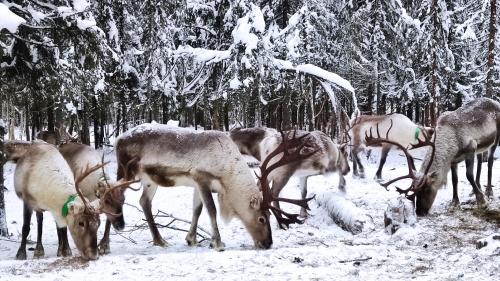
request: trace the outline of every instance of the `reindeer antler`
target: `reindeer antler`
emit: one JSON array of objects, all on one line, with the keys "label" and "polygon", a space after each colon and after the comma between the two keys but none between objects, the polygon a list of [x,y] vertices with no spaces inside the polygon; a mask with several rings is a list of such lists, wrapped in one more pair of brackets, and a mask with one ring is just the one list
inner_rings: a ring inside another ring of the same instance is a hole
[{"label": "reindeer antler", "polygon": [[[435,145],[430,136],[423,130],[424,141],[417,139],[417,144],[413,145],[409,148],[404,147],[399,143],[395,141],[389,140],[389,133],[393,126],[393,121],[394,120],[390,119],[390,125],[386,132],[385,138],[381,137],[379,129],[379,123],[376,124],[376,129],[377,137],[373,136],[372,128],[370,128],[369,135],[365,131],[365,141],[368,146],[378,145],[384,143],[388,143],[398,147],[405,154],[407,161],[409,172],[407,175],[401,176],[381,184],[387,191],[389,186],[397,181],[408,178],[413,180],[412,185],[406,189],[402,189],[396,186],[396,190],[401,194],[404,194],[407,198],[413,201],[416,192],[422,188],[425,181],[419,180],[413,167],[413,159],[408,150],[426,146],[431,146],[432,150],[431,158],[425,171],[425,174],[427,174],[433,161],[435,153]],[[412,192],[412,195],[408,195],[409,192]]]},{"label": "reindeer antler", "polygon": [[128,188],[134,191],[138,191],[141,189],[139,188],[133,188],[129,185],[139,182],[141,180],[134,180],[136,179],[129,180],[128,169],[130,165],[138,161],[138,157],[133,158],[127,162],[125,166],[124,165],[120,163],[123,169],[125,174],[123,178],[124,178],[124,181],[113,186],[112,187],[108,184],[107,184],[109,188],[107,189],[103,195],[104,196],[109,192],[119,188]]},{"label": "reindeer antler", "polygon": [[89,175],[95,171],[102,168],[104,166],[110,162],[106,162],[104,163],[98,164],[94,166],[90,169],[88,164],[85,169],[75,178],[75,188],[80,198],[81,198],[85,208],[85,210],[91,212],[91,209],[86,198],[83,195],[79,186],[82,181]]},{"label": "reindeer antler", "polygon": [[[308,202],[314,198],[314,196],[306,199],[291,199],[278,197],[274,197],[271,193],[271,189],[267,178],[272,171],[281,166],[291,163],[306,159],[316,153],[318,150],[308,153],[301,154],[302,149],[306,147],[304,143],[304,138],[309,134],[305,134],[297,138],[296,135],[296,131],[295,129],[292,137],[290,140],[281,130],[280,132],[282,139],[281,144],[265,158],[260,168],[261,174],[259,178],[263,197],[263,201],[261,207],[262,210],[270,210],[276,218],[281,229],[285,229],[284,225],[288,228],[290,224],[295,223],[301,224],[304,222],[298,218],[299,214],[290,214],[272,205],[271,203],[280,201],[300,206],[308,210],[309,210]],[[268,167],[269,162],[280,153],[283,154],[280,159]]]}]

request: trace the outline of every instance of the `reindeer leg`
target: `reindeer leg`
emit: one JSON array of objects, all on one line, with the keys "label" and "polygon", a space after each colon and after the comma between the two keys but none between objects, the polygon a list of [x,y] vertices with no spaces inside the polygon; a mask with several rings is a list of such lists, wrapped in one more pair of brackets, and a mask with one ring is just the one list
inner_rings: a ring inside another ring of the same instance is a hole
[{"label": "reindeer leg", "polygon": [[346,185],[346,181],[344,175],[340,172],[338,173],[339,177],[339,181],[338,188],[341,192],[345,193],[346,191],[345,187]]},{"label": "reindeer leg", "polygon": [[476,184],[481,191],[480,179],[481,175],[483,156],[482,158],[482,153],[480,153],[476,155],[477,161],[476,176],[475,178]]},{"label": "reindeer leg", "polygon": [[100,242],[99,243],[99,252],[102,256],[103,255],[110,253],[109,237],[110,233],[111,223],[109,219],[106,219],[105,230],[102,238]]},{"label": "reindeer leg", "polygon": [[37,258],[44,257],[44,248],[42,244],[42,240],[43,220],[43,214],[44,213],[36,211],[37,223],[37,242],[36,247],[34,251],[34,257]]},{"label": "reindeer leg", "polygon": [[460,204],[458,196],[457,186],[458,184],[457,167],[457,163],[452,163],[451,166],[452,182],[453,188],[453,192],[452,207],[458,207]]},{"label": "reindeer leg", "polygon": [[[272,184],[271,193],[273,197],[279,197],[279,195],[281,191],[285,186],[293,174],[294,171],[290,170],[291,171],[283,170],[277,171],[276,169],[276,173],[280,176],[276,179],[272,177],[268,179],[274,184]],[[280,205],[278,201],[275,201],[271,203],[280,210]],[[281,174],[277,173],[279,172],[283,173]]]},{"label": "reindeer leg", "polygon": [[494,153],[498,144],[498,142],[495,142],[495,146],[494,144],[490,149],[488,157],[488,176],[487,185],[485,190],[485,194],[488,198],[492,198],[493,196],[492,183],[491,185],[492,175],[492,170],[494,159]]},{"label": "reindeer leg", "polygon": [[382,169],[385,164],[387,156],[391,148],[392,147],[384,145],[382,148],[380,161],[378,169],[376,173],[376,179],[378,180],[382,180]]},{"label": "reindeer leg", "polygon": [[359,167],[359,173],[357,170],[356,173],[354,175],[360,178],[365,178],[364,170],[364,166],[362,164],[358,154],[359,154],[360,150],[353,150],[353,167],[356,162]]},{"label": "reindeer leg", "polygon": [[[60,231],[61,243],[60,241],[61,250],[60,252],[63,257],[67,257],[72,256],[72,252],[70,247],[69,245],[67,233],[67,227],[63,227],[58,229]],[[58,251],[58,256],[60,256],[59,253],[59,248]]]},{"label": "reindeer leg", "polygon": [[[299,178],[299,182],[301,189],[301,198],[304,199],[306,198],[307,194],[307,181],[308,177],[306,175],[305,177],[301,177]],[[308,214],[306,209],[305,208],[301,208],[300,215],[301,217],[306,218],[308,217]]]},{"label": "reindeer leg", "polygon": [[23,215],[23,219],[22,236],[21,244],[16,255],[16,259],[19,260],[26,260],[27,257],[26,252],[26,248],[27,238],[29,234],[30,230],[30,226],[31,218],[33,210],[27,205],[29,204],[24,203]]},{"label": "reindeer leg", "polygon": [[206,207],[210,218],[212,229],[212,240],[210,246],[217,251],[223,251],[225,246],[223,242],[221,241],[221,237],[219,232],[216,218],[217,212],[210,188],[210,184],[201,184],[198,188],[203,203]]},{"label": "reindeer leg", "polygon": [[158,185],[151,183],[144,183],[143,193],[140,199],[140,204],[142,208],[144,213],[153,238],[153,244],[158,246],[165,247],[169,245],[161,236],[155,222],[151,209],[152,204],[151,203],[152,199],[156,192]]},{"label": "reindeer leg", "polygon": [[193,199],[193,209],[192,220],[190,228],[188,233],[185,239],[187,242],[189,246],[196,246],[197,244],[197,229],[198,221],[202,211],[203,206],[198,189],[199,188],[195,188],[194,190]]},{"label": "reindeer leg", "polygon": [[480,206],[484,206],[486,203],[485,199],[483,194],[476,184],[474,178],[473,172],[474,164],[474,154],[469,154],[471,155],[466,156],[465,160],[466,166],[466,176],[468,180],[472,186],[476,197],[477,204]]}]

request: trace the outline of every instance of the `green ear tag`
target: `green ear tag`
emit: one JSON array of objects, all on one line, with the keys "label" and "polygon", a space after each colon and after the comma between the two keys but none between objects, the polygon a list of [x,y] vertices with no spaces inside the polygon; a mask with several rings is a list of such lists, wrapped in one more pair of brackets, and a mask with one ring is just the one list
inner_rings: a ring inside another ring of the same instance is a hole
[{"label": "green ear tag", "polygon": [[65,217],[68,215],[69,209],[69,205],[74,202],[78,195],[74,194],[75,195],[70,195],[65,203],[62,208],[62,216]]},{"label": "green ear tag", "polygon": [[418,126],[415,131],[415,140],[418,140],[419,139],[420,129]]}]

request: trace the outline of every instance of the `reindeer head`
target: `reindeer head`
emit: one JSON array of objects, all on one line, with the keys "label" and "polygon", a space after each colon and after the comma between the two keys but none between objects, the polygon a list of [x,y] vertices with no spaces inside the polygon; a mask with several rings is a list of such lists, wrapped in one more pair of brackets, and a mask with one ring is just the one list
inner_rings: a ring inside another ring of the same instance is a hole
[{"label": "reindeer head", "polygon": [[[100,224],[99,214],[102,212],[99,207],[99,201],[96,200],[91,203],[89,203],[82,193],[79,186],[83,180],[90,174],[106,165],[108,163],[103,163],[90,168],[88,167],[77,176],[75,180],[75,188],[80,200],[76,200],[76,196],[70,198],[63,208],[63,215],[66,216],[67,225],[71,235],[82,257],[86,259],[94,260],[98,258],[97,235],[97,231]],[[68,213],[64,213],[66,207]]]},{"label": "reindeer head", "polygon": [[[253,211],[253,224],[246,226],[254,240],[256,247],[267,249],[271,247],[272,243],[272,235],[269,220],[271,211],[273,213],[281,229],[287,229],[291,223],[304,223],[298,218],[299,214],[290,214],[276,207],[271,203],[279,201],[294,204],[309,209],[307,202],[314,198],[307,198],[303,200],[297,200],[285,198],[275,197],[271,192],[270,184],[267,178],[272,171],[281,166],[308,158],[318,151],[303,153],[301,151],[305,148],[303,140],[308,134],[305,134],[298,138],[296,138],[294,130],[293,137],[290,139],[281,131],[282,141],[280,145],[266,157],[260,168],[261,173],[259,179],[260,186],[262,194],[262,198],[252,198],[250,205]],[[281,158],[269,166],[269,161],[279,154],[282,154]]]},{"label": "reindeer head", "polygon": [[135,191],[139,190],[129,186],[133,183],[138,182],[138,180],[126,180],[128,176],[127,173],[129,166],[137,160],[134,158],[128,162],[124,168],[125,173],[125,177],[117,181],[109,181],[106,177],[103,170],[103,178],[99,181],[99,185],[97,197],[99,198],[100,206],[101,211],[106,214],[107,218],[111,223],[116,230],[123,230],[125,226],[125,223],[123,215],[123,207],[125,200],[125,190],[129,188]]},{"label": "reindeer head", "polygon": [[[396,190],[410,200],[415,203],[417,215],[422,216],[427,214],[432,205],[437,193],[437,189],[433,187],[437,177],[435,173],[428,173],[434,159],[435,153],[435,145],[432,139],[433,130],[423,130],[423,140],[419,139],[417,144],[413,145],[409,148],[405,148],[400,144],[394,141],[389,140],[389,133],[393,125],[393,122],[391,118],[391,124],[384,139],[380,135],[379,128],[377,123],[376,129],[377,137],[374,138],[371,127],[369,134],[365,132],[365,138],[367,145],[375,145],[383,143],[388,143],[396,146],[405,154],[409,170],[408,175],[401,176],[382,184],[386,189],[392,184],[402,179],[412,179],[411,186],[406,189],[402,189],[396,186]],[[413,164],[413,159],[407,150],[417,148],[430,145],[431,149],[431,154],[424,173],[417,173]]]},{"label": "reindeer head", "polygon": [[81,201],[77,201],[70,205],[66,218],[68,228],[71,235],[77,248],[84,259],[93,260],[98,259],[97,233],[100,223],[97,199],[89,205],[82,196]]}]

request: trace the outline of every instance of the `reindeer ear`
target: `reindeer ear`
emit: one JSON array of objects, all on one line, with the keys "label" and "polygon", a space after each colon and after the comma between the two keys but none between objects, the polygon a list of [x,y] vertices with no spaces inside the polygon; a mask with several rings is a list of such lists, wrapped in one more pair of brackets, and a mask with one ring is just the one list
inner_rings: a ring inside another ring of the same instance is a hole
[{"label": "reindeer ear", "polygon": [[84,206],[82,204],[78,204],[74,203],[69,206],[69,213],[75,215],[83,212],[84,210]]},{"label": "reindeer ear", "polygon": [[259,209],[260,207],[260,201],[258,197],[254,196],[252,196],[250,200],[250,207],[253,209]]},{"label": "reindeer ear", "polygon": [[106,183],[99,181],[98,184],[98,186],[96,190],[95,189],[95,194],[97,198],[101,198],[104,193],[105,193],[106,189]]},{"label": "reindeer ear", "polygon": [[431,172],[428,176],[427,174],[427,181],[429,185],[431,185],[435,183],[438,178],[438,173],[434,171],[435,172]]}]

